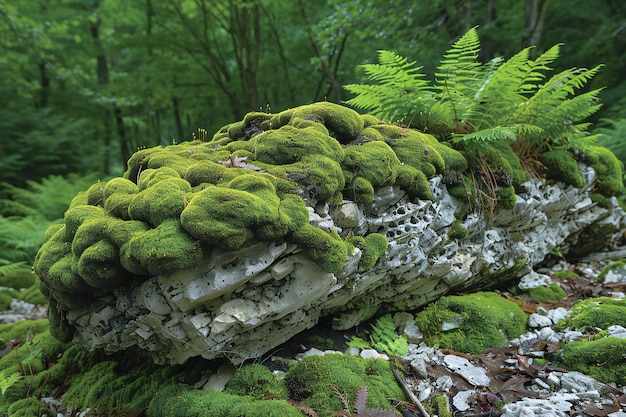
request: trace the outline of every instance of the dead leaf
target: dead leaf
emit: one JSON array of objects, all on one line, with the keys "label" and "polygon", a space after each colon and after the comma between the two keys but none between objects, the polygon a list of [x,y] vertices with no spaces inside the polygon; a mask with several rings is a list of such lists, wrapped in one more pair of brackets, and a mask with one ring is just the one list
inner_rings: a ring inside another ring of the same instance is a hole
[{"label": "dead leaf", "polygon": [[515,375],[503,383],[498,393],[506,403],[514,402],[522,398],[527,397],[540,398],[540,395],[526,389],[525,384],[529,382],[531,378],[524,376],[519,375]]},{"label": "dead leaf", "polygon": [[598,405],[594,402],[589,402],[584,405],[583,412],[591,416],[600,416],[598,417],[606,416],[610,414],[621,410],[621,407],[613,404],[606,404]]},{"label": "dead leaf", "polygon": [[318,417],[318,415],[314,409],[307,405],[296,401],[295,400],[287,399],[286,402],[291,405],[298,409],[300,411],[305,415],[311,417]]}]

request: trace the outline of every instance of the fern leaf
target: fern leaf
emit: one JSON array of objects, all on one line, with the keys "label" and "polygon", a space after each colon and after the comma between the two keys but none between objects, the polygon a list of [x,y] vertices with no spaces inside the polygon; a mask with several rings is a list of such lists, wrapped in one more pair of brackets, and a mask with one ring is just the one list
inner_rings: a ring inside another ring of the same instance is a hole
[{"label": "fern leaf", "polygon": [[484,129],[479,131],[473,132],[466,134],[454,135],[453,139],[456,142],[479,141],[487,141],[504,140],[515,141],[517,137],[517,129],[514,127],[510,127],[496,126],[496,127]]}]

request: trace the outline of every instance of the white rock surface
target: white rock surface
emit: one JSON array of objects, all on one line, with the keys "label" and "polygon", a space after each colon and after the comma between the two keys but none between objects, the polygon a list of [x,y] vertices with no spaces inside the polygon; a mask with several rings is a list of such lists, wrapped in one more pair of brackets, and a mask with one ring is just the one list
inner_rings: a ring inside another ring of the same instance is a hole
[{"label": "white rock surface", "polygon": [[[85,308],[70,310],[66,317],[76,329],[74,340],[88,349],[102,348],[108,353],[135,347],[148,353],[158,363],[182,364],[195,355],[210,359],[225,356],[235,364],[260,356],[314,325],[324,316],[332,316],[335,329],[348,329],[382,311],[412,311],[450,293],[479,288],[490,288],[500,283],[525,276],[555,248],[565,251],[575,245],[587,226],[602,224],[617,229],[624,223],[625,214],[618,206],[608,209],[588,203],[590,188],[578,189],[533,180],[522,184],[515,207],[510,210],[498,209],[489,220],[478,212],[468,215],[463,223],[469,234],[461,241],[447,238],[460,203],[449,195],[439,176],[429,181],[434,201],[411,200],[398,187],[384,187],[377,191],[372,204],[343,203],[339,208],[327,205],[309,206],[310,223],[325,230],[342,231],[342,227],[356,227],[349,232],[363,236],[374,232],[384,234],[388,241],[387,251],[372,269],[362,271],[359,267],[360,251],[356,250],[338,274],[325,273],[295,245],[284,242],[261,243],[233,252],[215,249],[201,266],[170,275],[154,277],[136,286],[120,288]],[[407,325],[413,342],[419,341],[419,330]],[[529,284],[548,281],[525,278]]]}]

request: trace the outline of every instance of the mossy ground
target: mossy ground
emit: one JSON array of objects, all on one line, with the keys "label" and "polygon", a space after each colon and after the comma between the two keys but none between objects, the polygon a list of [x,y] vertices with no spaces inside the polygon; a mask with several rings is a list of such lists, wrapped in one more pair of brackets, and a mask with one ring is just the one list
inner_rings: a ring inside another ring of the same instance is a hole
[{"label": "mossy ground", "polygon": [[[425,337],[425,342],[430,345],[476,354],[482,353],[485,349],[500,346],[507,346],[509,340],[518,336],[525,331],[527,318],[525,314],[518,305],[493,292],[480,292],[466,295],[443,297],[415,315],[416,323]],[[444,323],[451,323],[450,330],[446,330]]]},{"label": "mossy ground", "polygon": [[562,365],[567,369],[581,372],[605,383],[615,383],[619,386],[626,386],[626,362],[624,359],[626,356],[626,339],[614,337],[605,337],[591,341],[579,341],[567,343],[560,352]]},{"label": "mossy ground", "polygon": [[562,329],[568,327],[574,329],[598,328],[606,330],[610,325],[620,325],[626,328],[626,299],[619,300],[606,297],[601,297],[582,300],[573,306],[571,314],[565,319],[560,321],[557,326]]},{"label": "mossy ground", "polygon": [[556,301],[561,300],[566,297],[566,293],[559,284],[554,283],[548,286],[541,286],[531,289],[529,292],[530,297],[537,301],[541,303],[548,303]]}]

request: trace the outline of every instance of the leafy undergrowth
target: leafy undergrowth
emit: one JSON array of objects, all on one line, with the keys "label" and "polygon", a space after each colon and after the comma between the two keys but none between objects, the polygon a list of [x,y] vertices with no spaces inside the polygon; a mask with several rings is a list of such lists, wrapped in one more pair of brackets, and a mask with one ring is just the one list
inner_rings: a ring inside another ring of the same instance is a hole
[{"label": "leafy undergrowth", "polygon": [[[534,384],[548,374],[576,370],[606,382],[614,382],[600,395],[606,400],[601,409],[592,401],[577,403],[575,411],[583,415],[604,416],[621,409],[626,397],[621,390],[626,383],[623,357],[626,341],[607,336],[603,328],[617,321],[626,327],[621,309],[626,302],[610,301],[613,292],[626,292],[626,283],[615,282],[603,284],[596,279],[604,263],[582,265],[562,263],[562,270],[549,273],[555,284],[541,291],[526,292],[513,287],[501,294],[527,314],[563,307],[574,312],[561,326],[575,326],[583,333],[582,341],[564,344],[542,340],[529,340],[524,347],[533,355],[522,355],[517,347],[493,347],[480,352],[469,353],[440,348],[432,350],[440,357],[450,355],[465,358],[474,366],[482,368],[490,381],[481,387],[471,384],[456,370],[434,361],[426,366],[427,375],[417,375],[409,357],[392,355],[405,353],[406,339],[395,335],[391,316],[381,316],[369,326],[362,326],[359,335],[367,346],[390,354],[392,360],[368,359],[340,354],[308,357],[296,362],[288,345],[281,352],[282,358],[272,357],[241,367],[222,392],[197,389],[220,364],[193,360],[184,367],[157,367],[133,353],[111,356],[82,352],[75,346],[61,343],[50,337],[45,320],[20,322],[13,325],[0,325],[0,410],[11,416],[132,416],[136,417],[183,416],[349,416],[369,416],[420,415],[419,406],[407,397],[393,375],[392,368],[397,368],[403,382],[418,396],[420,383],[431,381],[431,393],[420,406],[431,415],[469,416],[484,413],[497,417],[503,405],[525,398],[541,398]],[[345,350],[346,332],[329,336],[328,329],[319,326],[295,339],[293,345],[318,345],[324,349]],[[462,411],[454,408],[451,399],[458,391],[469,391],[468,408]],[[611,314],[583,308],[587,302],[592,308],[608,307]],[[266,365],[281,364],[285,372],[271,372]],[[436,386],[443,376],[451,381],[450,387]]]}]

